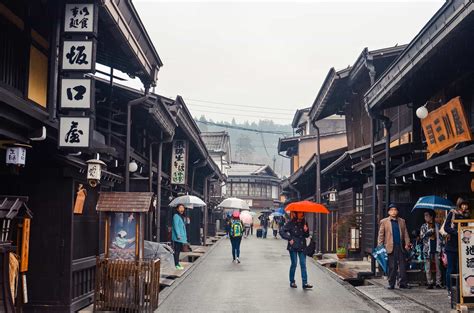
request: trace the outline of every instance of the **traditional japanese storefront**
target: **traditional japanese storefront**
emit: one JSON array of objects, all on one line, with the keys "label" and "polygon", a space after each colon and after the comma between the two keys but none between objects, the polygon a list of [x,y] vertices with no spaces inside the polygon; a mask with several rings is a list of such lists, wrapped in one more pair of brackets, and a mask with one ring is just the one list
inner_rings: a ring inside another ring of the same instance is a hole
[{"label": "traditional japanese storefront", "polygon": [[[32,213],[28,271],[24,272],[28,302],[23,308],[28,311],[60,312],[76,310],[88,305],[91,301],[94,287],[95,257],[104,250],[99,244],[101,235],[99,231],[100,217],[95,210],[98,191],[118,189],[124,181],[124,168],[128,168],[129,162],[125,162],[124,125],[119,132],[122,141],[117,141],[101,128],[107,119],[115,127],[121,122],[108,118],[118,103],[111,101],[111,88],[100,90],[94,79],[95,61],[140,78],[147,89],[155,83],[158,69],[162,64],[130,2],[94,2],[65,6],[65,1],[0,1],[0,22],[2,26],[0,52],[0,146],[0,194],[28,197],[27,204]],[[105,163],[98,178],[87,181],[88,167],[86,160],[100,160]],[[23,147],[20,163],[10,152]],[[153,114],[146,110],[146,120],[153,120]],[[127,98],[117,99],[127,105]],[[18,298],[17,304],[27,299]],[[146,136],[136,133],[137,138]]]},{"label": "traditional japanese storefront", "polygon": [[[385,179],[385,183],[395,184],[398,189],[391,189],[390,197],[393,202],[402,197],[407,205],[413,206],[418,197],[433,194],[443,196],[455,202],[459,195],[472,201],[472,159],[474,151],[472,147],[472,124],[474,120],[474,99],[471,85],[474,81],[474,71],[470,57],[474,52],[472,29],[474,25],[473,3],[462,1],[447,1],[428,22],[398,58],[365,94],[364,99],[367,109],[372,114],[388,112],[405,108],[410,109],[412,122],[412,141],[417,146],[401,164],[392,170],[391,175]],[[410,230],[418,228],[423,218],[417,214],[406,216]]]}]

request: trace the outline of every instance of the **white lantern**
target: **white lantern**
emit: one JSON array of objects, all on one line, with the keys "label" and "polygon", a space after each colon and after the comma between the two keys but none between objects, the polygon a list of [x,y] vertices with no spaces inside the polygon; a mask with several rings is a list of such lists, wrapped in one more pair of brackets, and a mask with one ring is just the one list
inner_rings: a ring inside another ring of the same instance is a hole
[{"label": "white lantern", "polygon": [[8,147],[6,150],[6,164],[24,166],[26,161],[26,148],[24,147]]},{"label": "white lantern", "polygon": [[336,202],[336,197],[337,191],[330,191],[329,196],[329,201],[332,202]]},{"label": "white lantern", "polygon": [[426,107],[427,106],[423,106],[419,107],[416,111],[416,115],[419,119],[423,119],[427,117],[429,112],[428,111]]},{"label": "white lantern", "polygon": [[138,169],[138,165],[135,160],[132,160],[129,164],[129,172],[133,173],[137,171]]},{"label": "white lantern", "polygon": [[99,182],[100,184],[101,174],[102,168],[106,166],[106,165],[103,161],[96,159],[91,159],[86,162],[88,166],[87,171],[87,178],[88,182],[91,187],[96,187]]}]

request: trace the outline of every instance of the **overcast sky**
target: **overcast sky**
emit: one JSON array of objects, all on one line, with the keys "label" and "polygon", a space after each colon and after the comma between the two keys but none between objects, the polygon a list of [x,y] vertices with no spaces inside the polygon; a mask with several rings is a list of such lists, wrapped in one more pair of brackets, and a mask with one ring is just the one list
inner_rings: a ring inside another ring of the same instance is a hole
[{"label": "overcast sky", "polygon": [[184,98],[194,116],[204,114],[214,120],[258,121],[258,119],[273,119],[275,123],[290,123],[296,108],[310,107],[330,67],[341,69],[353,64],[365,46],[372,50],[410,42],[444,2],[440,0],[424,1],[401,1],[395,2],[375,1],[287,2],[236,2],[224,1],[198,2],[133,0],[138,12],[164,64],[160,71],[156,93],[173,98],[178,94]]}]

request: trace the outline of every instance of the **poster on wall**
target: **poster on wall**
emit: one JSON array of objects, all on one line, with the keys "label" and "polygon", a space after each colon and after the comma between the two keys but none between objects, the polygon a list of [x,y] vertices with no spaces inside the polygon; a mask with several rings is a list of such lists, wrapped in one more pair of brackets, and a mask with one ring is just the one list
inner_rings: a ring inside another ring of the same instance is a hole
[{"label": "poster on wall", "polygon": [[464,298],[469,297],[474,297],[474,237],[473,235],[474,231],[474,227],[470,226],[464,226],[460,225],[460,239],[459,244],[460,248],[459,252],[460,258],[460,280],[462,295]]},{"label": "poster on wall", "polygon": [[112,259],[131,260],[135,259],[136,253],[136,232],[137,218],[136,214],[132,213],[115,213],[111,215],[111,226],[110,228],[111,232],[110,236],[109,253],[109,257]]},{"label": "poster on wall", "polygon": [[174,140],[173,143],[172,155],[171,166],[171,184],[182,185],[186,184],[187,162],[187,155],[188,151],[187,141],[183,140]]}]

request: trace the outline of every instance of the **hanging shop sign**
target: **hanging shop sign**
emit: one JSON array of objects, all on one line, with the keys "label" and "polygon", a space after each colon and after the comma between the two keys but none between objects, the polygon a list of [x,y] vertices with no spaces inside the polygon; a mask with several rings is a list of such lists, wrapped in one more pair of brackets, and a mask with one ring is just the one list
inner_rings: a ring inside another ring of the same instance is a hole
[{"label": "hanging shop sign", "polygon": [[187,169],[187,149],[188,151],[187,141],[183,140],[175,140],[173,142],[171,172],[171,184],[182,185],[186,184],[187,175],[186,177]]},{"label": "hanging shop sign", "polygon": [[6,164],[24,166],[26,161],[26,148],[24,147],[8,147],[6,150]]},{"label": "hanging shop sign", "polygon": [[59,147],[66,148],[89,148],[90,144],[91,130],[91,117],[79,117],[63,116],[59,118],[59,124],[60,126],[58,142],[59,140]]},{"label": "hanging shop sign", "polygon": [[430,158],[433,154],[442,152],[458,143],[472,140],[472,135],[460,97],[457,97],[452,99],[444,105],[437,109],[429,113],[429,115],[421,121],[422,126],[428,147],[428,158]]},{"label": "hanging shop sign", "polygon": [[64,32],[69,33],[87,33],[85,34],[97,33],[97,29],[98,13],[96,6],[92,3],[69,3],[65,5]]},{"label": "hanging shop sign", "polygon": [[60,105],[61,109],[85,109],[87,110],[92,109],[92,105],[94,102],[94,81],[89,78],[79,78],[75,79],[69,78],[61,78],[61,90]]},{"label": "hanging shop sign", "polygon": [[65,40],[63,43],[63,48],[62,52],[61,65],[62,70],[71,71],[91,72],[95,72],[95,53],[96,49],[94,40]]},{"label": "hanging shop sign", "polygon": [[474,236],[471,235],[474,233],[473,220],[457,220],[457,226],[459,234],[459,266],[460,272],[459,276],[460,286],[460,293],[461,303],[464,303],[466,298],[474,299]]}]

